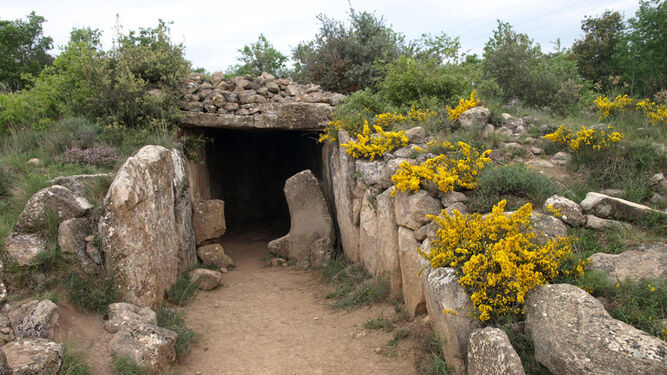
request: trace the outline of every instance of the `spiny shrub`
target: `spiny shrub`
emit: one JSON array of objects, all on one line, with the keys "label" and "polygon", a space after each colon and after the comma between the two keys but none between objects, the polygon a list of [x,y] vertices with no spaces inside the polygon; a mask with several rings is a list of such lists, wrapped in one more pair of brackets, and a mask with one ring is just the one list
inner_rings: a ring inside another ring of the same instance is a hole
[{"label": "spiny shrub", "polygon": [[430,262],[431,267],[454,267],[459,277],[459,282],[471,295],[471,300],[475,309],[473,316],[482,321],[488,321],[492,316],[507,313],[524,313],[524,297],[529,290],[548,282],[559,274],[561,264],[566,261],[571,254],[571,237],[559,237],[542,244],[536,242],[530,219],[532,214],[532,206],[528,203],[510,215],[504,213],[507,201],[502,201],[495,205],[490,214],[484,216],[480,214],[464,215],[455,210],[452,217],[443,210],[440,216],[427,215],[437,224],[439,228],[428,252],[418,248],[419,253]]},{"label": "spiny shrub", "polygon": [[600,119],[604,119],[617,112],[636,110],[641,111],[645,114],[650,123],[654,124],[663,123],[667,123],[667,106],[663,104],[657,104],[653,101],[647,98],[642,100],[636,101],[627,95],[619,95],[613,100],[605,96],[599,96],[593,101],[597,107]]},{"label": "spiny shrub", "polygon": [[441,191],[446,192],[459,188],[470,189],[476,189],[479,181],[478,174],[491,160],[488,156],[492,150],[487,150],[482,153],[478,150],[463,142],[458,142],[457,148],[448,142],[444,142],[443,147],[446,153],[428,159],[419,165],[414,165],[406,161],[402,162],[392,178],[394,184],[393,197],[400,191],[404,192],[410,190],[414,192],[419,191],[426,183],[433,182]]},{"label": "spiny shrub", "polygon": [[[583,125],[580,130],[573,134],[571,130],[563,126],[560,126],[554,133],[546,134],[543,138],[551,141],[560,145],[568,147],[575,152],[587,150],[598,151],[609,148],[613,144],[621,142],[625,138],[625,134],[617,132],[608,133],[604,130],[592,129],[588,129]],[[610,125],[607,129],[611,129]]]},{"label": "spiny shrub", "polygon": [[473,90],[471,94],[469,99],[461,99],[456,107],[452,109],[449,105],[445,106],[448,114],[448,118],[450,121],[454,121],[458,119],[462,113],[472,108],[478,107],[482,104],[478,99],[476,90]]},{"label": "spiny shrub", "polygon": [[345,148],[347,153],[355,158],[365,158],[373,160],[377,157],[381,156],[385,153],[401,147],[407,146],[408,142],[408,138],[404,135],[404,131],[392,132],[394,131],[385,131],[378,125],[373,126],[375,132],[371,132],[368,122],[365,122],[362,133],[356,135],[356,140],[352,140],[348,143],[340,144]]}]

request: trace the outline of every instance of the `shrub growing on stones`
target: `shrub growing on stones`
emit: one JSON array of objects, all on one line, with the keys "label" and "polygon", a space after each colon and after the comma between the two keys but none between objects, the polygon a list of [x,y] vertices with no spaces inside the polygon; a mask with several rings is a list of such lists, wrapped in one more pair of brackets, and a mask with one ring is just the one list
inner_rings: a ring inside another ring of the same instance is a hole
[{"label": "shrub growing on stones", "polygon": [[462,113],[470,109],[481,105],[481,103],[477,97],[477,91],[473,90],[471,94],[469,99],[461,99],[456,107],[452,108],[447,104],[446,109],[448,114],[448,118],[450,121],[454,121],[458,119]]},{"label": "shrub growing on stones", "polygon": [[[537,244],[531,223],[532,206],[527,204],[508,216],[504,211],[507,201],[502,201],[495,205],[490,214],[484,216],[480,214],[464,215],[455,210],[452,217],[443,211],[440,216],[428,215],[439,227],[428,253],[420,248],[418,252],[430,262],[431,267],[454,267],[459,277],[459,282],[471,295],[471,300],[475,309],[474,317],[482,321],[487,321],[493,316],[509,313],[524,313],[524,297],[528,291],[553,279],[561,272],[561,266],[571,254],[571,239],[567,237],[551,239],[546,244]],[[583,269],[575,269],[575,272],[583,273]]]},{"label": "shrub growing on stones", "polygon": [[[363,129],[361,133],[356,135],[357,140],[352,140],[348,143],[340,144],[345,148],[347,153],[355,158],[367,158],[371,160],[395,149],[406,146],[409,142],[403,131],[393,132],[395,131],[384,131],[381,126],[376,125],[372,126],[375,132],[371,132],[368,122],[365,121]],[[393,120],[384,118],[382,120],[388,122]]]}]

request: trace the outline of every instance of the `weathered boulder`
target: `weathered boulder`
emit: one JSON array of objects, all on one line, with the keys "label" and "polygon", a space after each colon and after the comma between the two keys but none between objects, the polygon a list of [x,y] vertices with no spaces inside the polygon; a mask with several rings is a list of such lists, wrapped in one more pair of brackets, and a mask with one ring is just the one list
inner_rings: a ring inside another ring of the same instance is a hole
[{"label": "weathered boulder", "polygon": [[93,206],[86,199],[67,188],[59,185],[53,185],[37,192],[29,199],[17,220],[16,227],[18,231],[27,232],[36,232],[45,228],[49,214],[53,214],[57,218],[58,222],[72,218],[84,216]]},{"label": "weathered boulder", "polygon": [[9,311],[8,316],[16,338],[41,338],[52,339],[59,319],[59,309],[57,305],[49,300],[32,300],[14,308]]},{"label": "weathered boulder", "polygon": [[407,313],[411,318],[418,314],[426,311],[423,283],[419,274],[428,263],[418,254],[417,249],[420,245],[415,239],[413,231],[405,227],[399,226],[398,231],[399,257],[401,272],[401,276],[403,295],[405,301]]},{"label": "weathered boulder", "polygon": [[419,126],[416,126],[405,131],[405,135],[408,139],[410,143],[421,144],[426,142],[427,133],[426,132],[424,128]]},{"label": "weathered boulder", "polygon": [[622,222],[614,220],[600,218],[594,215],[585,215],[586,221],[586,225],[585,223],[586,228],[598,230],[603,230],[609,228],[619,228],[617,229],[628,228],[632,226],[628,223]]},{"label": "weathered boulder", "polygon": [[270,251],[282,257],[297,261],[308,261],[313,266],[319,266],[329,260],[333,251],[333,246],[335,238],[333,223],[324,195],[316,178],[310,170],[304,170],[287,179],[285,183],[284,190],[290,214],[290,230],[287,235],[278,239],[271,241],[268,245]]},{"label": "weathered boulder", "polygon": [[483,129],[489,120],[491,115],[490,110],[484,107],[476,107],[468,110],[464,112],[460,115],[458,119],[458,123],[462,128],[466,128]]},{"label": "weathered boulder", "polygon": [[567,237],[567,228],[562,221],[550,215],[534,212],[531,216],[531,224],[536,235],[535,239],[540,243],[543,244],[557,237]]},{"label": "weathered boulder", "polygon": [[355,172],[355,160],[348,155],[340,144],[349,142],[351,138],[346,131],[342,130],[338,132],[338,141],[339,145],[333,149],[330,164],[333,189],[336,218],[341,242],[345,255],[353,261],[360,261],[358,248],[359,230],[357,225],[359,217],[355,213],[354,207],[352,189],[355,184],[355,180],[353,176]]},{"label": "weathered boulder", "polygon": [[667,374],[667,343],[644,332],[611,317],[598,300],[575,286],[567,284],[541,285],[528,293],[526,299],[526,330],[533,340],[536,360],[555,374],[571,375],[610,374]]},{"label": "weathered boulder", "polygon": [[100,219],[98,227],[101,239],[102,251],[105,255],[107,268],[115,275],[114,282],[121,294],[121,300],[141,306],[161,306],[164,293],[177,280],[178,274],[182,240],[178,238],[181,232],[176,219],[176,174],[171,150],[159,146],[145,146],[122,165],[110,187],[104,202],[104,213]]},{"label": "weathered boulder", "polygon": [[379,247],[378,219],[376,195],[373,195],[373,201],[371,201],[371,191],[367,191],[363,198],[360,214],[359,233],[359,253],[361,262],[369,272],[374,276],[379,269],[378,265]]},{"label": "weathered boulder", "polygon": [[157,325],[157,315],[151,308],[147,307],[141,308],[135,305],[127,303],[121,302],[110,304],[108,310],[108,319],[104,325],[107,332],[111,333],[115,333],[136,322],[148,324]]},{"label": "weathered boulder", "polygon": [[42,338],[33,338],[31,339],[19,339],[6,344],[1,348],[5,355],[9,366],[12,370],[11,374],[16,375],[55,375],[61,367],[63,350],[62,345]]},{"label": "weathered boulder", "polygon": [[195,237],[193,218],[193,210],[191,198],[191,190],[189,184],[186,160],[182,152],[172,148],[171,153],[172,161],[174,168],[174,177],[173,181],[175,202],[174,203],[175,229],[178,242],[178,270],[180,274],[191,268],[196,264],[197,260]]},{"label": "weathered boulder", "polygon": [[420,242],[428,238],[432,240],[435,236],[439,227],[435,222],[431,221],[418,229],[414,233],[415,239]]},{"label": "weathered boulder", "polygon": [[16,262],[17,265],[24,266],[34,264],[37,254],[46,250],[46,241],[38,234],[26,234],[12,233],[4,240],[4,255],[11,261]]},{"label": "weathered boulder", "polygon": [[84,218],[74,218],[63,221],[58,228],[58,243],[62,252],[69,254],[75,254],[80,257],[85,255],[86,245],[85,239],[88,235],[88,227],[89,221]]},{"label": "weathered boulder", "polygon": [[560,151],[555,154],[551,159],[551,163],[555,165],[566,165],[571,159],[572,158],[570,154],[566,152],[562,151]]},{"label": "weathered boulder", "polygon": [[524,375],[525,373],[520,359],[515,350],[511,344],[507,335],[503,330],[492,327],[488,327],[473,331],[470,335],[467,355],[468,363],[468,375]]},{"label": "weathered boulder", "polygon": [[589,192],[581,203],[581,206],[585,213],[594,215],[598,217],[609,219],[630,220],[642,219],[654,214],[663,215],[667,214],[653,209],[649,207],[615,197],[593,192]]},{"label": "weathered boulder", "polygon": [[205,265],[214,265],[220,268],[227,268],[234,265],[233,259],[226,254],[224,249],[221,245],[216,243],[216,244],[205,245],[198,248],[197,253],[199,257]]},{"label": "weathered boulder", "polygon": [[409,192],[399,192],[395,197],[395,214],[397,223],[402,226],[415,230],[419,229],[423,225],[432,220],[426,217],[427,214],[437,215],[441,213],[442,207],[439,200],[435,199],[428,192],[420,190],[415,193]]},{"label": "weathered boulder", "polygon": [[218,271],[202,268],[197,269],[193,270],[189,273],[189,278],[199,289],[208,291],[214,289],[220,285],[222,274]]},{"label": "weathered boulder", "polygon": [[453,191],[448,191],[450,192],[443,193],[440,195],[440,199],[441,203],[444,207],[447,207],[460,202],[466,202],[468,199],[464,193]]},{"label": "weathered boulder", "polygon": [[58,185],[63,186],[69,189],[75,193],[81,196],[85,196],[86,192],[86,187],[99,181],[103,181],[111,178],[114,175],[110,173],[104,173],[100,174],[75,175],[65,176],[60,176],[53,179],[49,181],[49,185]]},{"label": "weathered boulder", "polygon": [[5,314],[0,314],[0,347],[8,342],[13,341],[15,337],[11,325],[10,321]]},{"label": "weathered boulder", "polygon": [[465,215],[468,213],[468,209],[464,202],[457,202],[452,204],[451,204],[444,209],[445,213],[450,216],[454,216],[454,212],[457,211],[463,215]]},{"label": "weathered boulder", "polygon": [[444,358],[448,365],[452,366],[456,374],[465,374],[466,368],[466,356],[470,333],[481,325],[479,321],[469,316],[474,310],[469,296],[461,286],[456,275],[456,271],[452,268],[443,268],[431,269],[430,267],[422,271],[422,279],[427,311],[433,322],[434,327],[442,341],[442,349]]},{"label": "weathered boulder", "polygon": [[115,334],[111,340],[109,347],[111,354],[117,357],[125,357],[134,361],[141,368],[150,372],[156,372],[167,370],[171,364],[175,361],[175,346],[177,334],[173,331],[150,324],[135,321],[129,324]]},{"label": "weathered boulder", "polygon": [[[10,375],[12,374],[12,370],[9,366],[6,355],[0,349],[0,375]],[[5,343],[0,344],[4,346]]]},{"label": "weathered boulder", "polygon": [[591,269],[606,273],[613,280],[620,282],[630,278],[637,280],[644,278],[650,278],[655,279],[665,277],[667,270],[667,244],[661,243],[654,243],[641,245],[625,251],[620,254],[615,254],[597,253],[589,257],[591,264]]},{"label": "weathered boulder", "polygon": [[549,212],[548,208],[551,207],[555,210],[559,210],[560,214],[559,220],[560,219],[564,222],[573,226],[584,226],[586,223],[586,219],[583,214],[580,206],[575,202],[562,196],[554,195],[545,200],[543,205],[543,209],[545,212]]},{"label": "weathered boulder", "polygon": [[216,199],[199,201],[194,203],[193,218],[194,231],[197,245],[199,245],[208,240],[216,239],[222,236],[226,231],[226,224],[224,212],[224,201]]}]

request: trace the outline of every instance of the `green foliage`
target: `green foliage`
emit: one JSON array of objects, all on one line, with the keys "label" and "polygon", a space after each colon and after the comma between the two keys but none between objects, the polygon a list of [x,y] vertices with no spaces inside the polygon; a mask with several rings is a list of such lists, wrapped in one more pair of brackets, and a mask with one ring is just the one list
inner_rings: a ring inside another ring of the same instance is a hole
[{"label": "green foliage", "polygon": [[415,365],[417,374],[422,375],[445,375],[450,374],[450,370],[443,358],[442,348],[443,344],[442,340],[438,336],[436,332],[432,331],[430,335],[422,334],[420,338],[421,344],[421,352],[415,360]]},{"label": "green foliage", "polygon": [[386,331],[392,331],[394,328],[394,324],[392,320],[385,317],[381,314],[378,318],[372,319],[367,320],[364,324],[364,328],[369,329],[377,330],[382,329]]},{"label": "green foliage", "polygon": [[329,18],[322,14],[317,17],[320,23],[320,30],[312,41],[300,43],[293,51],[293,58],[296,62],[295,66],[300,79],[319,84],[326,90],[345,93],[350,93],[368,87],[374,88],[379,84],[384,76],[383,65],[392,61],[403,53],[405,48],[404,37],[385,24],[384,19],[367,12],[360,12],[350,9],[349,18],[349,27],[340,21]]},{"label": "green foliage", "polygon": [[389,295],[389,281],[382,274],[374,278],[367,272],[363,265],[352,263],[343,255],[334,261],[330,262],[322,267],[322,281],[327,282],[335,286],[335,290],[326,295],[326,299],[337,299],[332,306],[337,309],[351,309],[362,305],[366,305],[377,302],[385,301]]},{"label": "green foliage", "polygon": [[85,355],[83,352],[76,350],[70,345],[63,345],[62,363],[56,375],[93,375],[92,371],[85,361]]},{"label": "green foliage", "polygon": [[183,313],[170,308],[162,307],[157,314],[157,322],[158,326],[168,329],[177,333],[177,338],[175,348],[177,359],[181,359],[186,355],[190,354],[192,345],[196,340],[195,332],[187,327],[183,317]]},{"label": "green foliage", "polygon": [[23,20],[0,20],[0,92],[18,90],[30,85],[33,77],[37,76],[44,67],[54,60],[47,52],[52,46],[52,38],[43,36],[42,23],[46,21],[43,17],[39,16],[33,11]]},{"label": "green foliage", "polygon": [[513,314],[506,314],[495,321],[494,324],[508,335],[510,342],[521,360],[525,373],[531,375],[551,375],[547,368],[538,363],[534,354],[534,344],[530,335],[525,332],[525,322],[519,321],[518,316]]},{"label": "green foliage", "polygon": [[667,317],[667,280],[663,279],[650,280],[646,279],[636,281],[628,280],[622,283],[618,283],[610,297],[610,305],[608,308],[609,313],[616,319],[623,321],[652,335],[667,340],[667,336],[663,330],[663,324],[661,321]]},{"label": "green foliage", "polygon": [[186,273],[182,273],[179,277],[176,282],[167,292],[167,300],[179,306],[183,306],[187,304],[196,294],[198,290],[196,284],[192,282]]},{"label": "green foliage", "polygon": [[124,357],[118,357],[113,360],[112,367],[113,365],[112,372],[113,375],[148,375],[148,373],[142,369],[132,360],[128,358]]},{"label": "green foliage", "polygon": [[110,304],[118,301],[118,292],[113,283],[113,278],[100,273],[94,274],[85,273],[74,269],[64,280],[64,285],[70,294],[70,297],[73,303],[81,308],[89,311],[106,315]]},{"label": "green foliage", "polygon": [[263,34],[260,34],[256,42],[245,46],[237,51],[242,55],[237,59],[243,64],[238,64],[230,68],[226,75],[231,76],[238,76],[245,75],[258,76],[263,72],[267,72],[276,76],[282,76],[285,72],[285,64],[287,57],[278,51],[266,38]]},{"label": "green foliage", "polygon": [[470,209],[475,212],[490,212],[492,207],[499,201],[503,199],[508,199],[508,208],[513,209],[517,208],[523,204],[527,200],[539,207],[546,198],[558,192],[558,190],[552,181],[547,177],[520,164],[513,164],[505,166],[495,166],[481,170],[480,177],[479,189],[475,190],[472,198],[469,202]]},{"label": "green foliage", "polygon": [[612,11],[608,10],[598,17],[586,17],[581,23],[581,28],[585,34],[583,39],[575,41],[572,47],[573,56],[577,63],[579,74],[584,78],[600,85],[605,89],[611,88],[610,85],[609,77],[618,75],[620,73],[617,61],[614,59],[614,55],[617,51],[619,42],[622,36],[625,26],[621,14],[617,11]]}]

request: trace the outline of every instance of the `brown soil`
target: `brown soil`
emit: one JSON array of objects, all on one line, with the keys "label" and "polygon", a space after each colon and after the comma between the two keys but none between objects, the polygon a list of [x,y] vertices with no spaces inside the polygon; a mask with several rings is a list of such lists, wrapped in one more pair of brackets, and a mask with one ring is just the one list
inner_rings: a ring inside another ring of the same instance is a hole
[{"label": "brown soil", "polygon": [[414,374],[412,340],[401,340],[395,355],[386,345],[394,336],[394,332],[372,331],[363,328],[363,324],[369,319],[378,317],[382,313],[387,317],[393,316],[393,306],[387,304],[361,308],[350,311],[335,311],[330,306],[330,301],[323,299],[328,288],[319,281],[318,271],[301,271],[283,267],[266,267],[259,259],[268,255],[265,236],[245,235],[224,240],[223,245],[238,267],[223,276],[224,286],[212,291],[199,294],[186,308],[188,326],[200,334],[191,354],[173,369],[176,374],[200,374],[205,375],[238,374]]},{"label": "brown soil", "polygon": [[[270,374],[379,374],[415,375],[414,364],[419,339],[417,332],[423,331],[421,318],[417,318],[414,323],[402,322],[391,332],[363,329],[364,322],[382,315],[388,318],[395,317],[394,307],[388,303],[362,307],[349,311],[331,309],[331,301],[324,298],[330,287],[321,283],[319,271],[302,271],[287,267],[266,267],[260,259],[269,255],[266,246],[268,239],[265,235],[246,235],[226,238],[222,241],[226,251],[234,260],[237,267],[222,276],[224,285],[212,291],[199,293],[184,309],[187,325],[198,333],[198,339],[192,348],[192,353],[175,365],[171,373],[175,375]],[[61,308],[60,329],[55,339],[81,351],[93,374],[110,375],[111,358],[108,351],[108,344],[112,335],[104,331],[102,316],[83,312],[66,301],[58,301]],[[396,347],[386,345],[400,329],[410,329],[410,336],[399,341]]]}]

